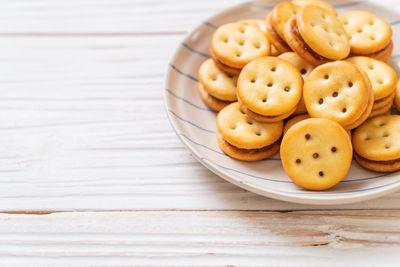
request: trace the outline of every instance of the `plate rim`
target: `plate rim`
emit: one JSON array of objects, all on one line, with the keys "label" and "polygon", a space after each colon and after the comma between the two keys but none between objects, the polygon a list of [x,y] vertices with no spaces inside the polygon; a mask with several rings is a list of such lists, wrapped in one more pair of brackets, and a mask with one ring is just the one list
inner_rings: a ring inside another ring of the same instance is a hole
[{"label": "plate rim", "polygon": [[[289,193],[282,192],[278,192],[264,188],[261,186],[244,182],[231,176],[227,171],[221,170],[221,168],[211,161],[202,159],[201,153],[187,140],[179,133],[179,127],[175,122],[170,111],[171,108],[169,94],[167,90],[165,89],[163,95],[164,95],[163,99],[166,115],[171,126],[178,138],[184,145],[196,160],[219,177],[232,184],[255,194],[274,199],[299,204],[303,204],[316,206],[320,205],[329,206],[327,205],[349,204],[374,199],[391,193],[400,190],[400,182],[389,185],[385,188],[378,191],[374,191],[360,194],[355,196],[351,196],[351,193],[343,196],[338,196],[334,198],[316,197],[310,197],[306,195],[301,195],[295,196]],[[171,75],[172,70],[170,66],[176,61],[183,46],[179,45],[175,50],[168,64],[167,70],[164,76],[164,82],[165,88],[170,88],[168,83],[172,82]],[[258,1],[252,1],[235,5],[221,11],[209,17],[205,20],[206,22],[211,21],[216,17],[223,16],[241,7],[250,3],[255,3]],[[204,23],[198,25],[187,33],[183,39],[179,44],[186,43],[190,39],[192,35],[203,27]],[[367,4],[377,5],[376,3],[372,3],[365,1]],[[379,5],[385,7],[384,5]]]}]

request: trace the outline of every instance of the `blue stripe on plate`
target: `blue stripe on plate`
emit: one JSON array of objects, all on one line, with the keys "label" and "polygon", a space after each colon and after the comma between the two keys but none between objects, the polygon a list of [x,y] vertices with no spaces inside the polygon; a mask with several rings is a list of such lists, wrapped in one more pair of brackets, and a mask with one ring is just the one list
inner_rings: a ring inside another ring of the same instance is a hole
[{"label": "blue stripe on plate", "polygon": [[[237,170],[227,167],[223,166],[211,161],[206,158],[203,157],[202,160],[206,160],[222,168],[230,171],[235,172],[242,174],[258,179],[273,181],[277,181],[282,182],[281,180],[276,180],[259,176],[257,176],[250,174]],[[354,179],[348,180],[343,180],[339,183],[358,182],[368,180],[372,180],[381,178],[389,175],[393,173],[388,173],[382,175],[369,177],[363,178]],[[266,160],[277,160],[275,161],[282,160],[278,158],[278,159],[271,158]],[[293,183],[290,181],[284,181],[287,183]]]},{"label": "blue stripe on plate", "polygon": [[[339,183],[358,182],[368,180],[372,180],[381,178],[389,175],[392,173],[388,173],[386,174],[363,178],[354,179],[348,180],[343,180]],[[216,132],[214,131],[203,128],[188,120],[182,118],[175,113],[171,110],[168,110],[169,112],[180,120],[181,120],[193,126],[209,133],[216,134]],[[203,144],[197,142],[182,134],[178,134],[183,136],[188,140],[197,145],[205,148],[209,150],[222,155],[226,155],[207,146]],[[254,178],[258,178],[266,180],[271,180],[271,179],[259,177],[236,170],[226,167],[219,165],[218,166],[225,169],[229,169],[232,171],[254,177]],[[263,160],[272,161],[279,161],[282,159],[278,158],[269,158]]]},{"label": "blue stripe on plate", "polygon": [[377,189],[393,185],[399,183],[400,183],[400,180],[398,180],[390,183],[378,186],[361,189],[350,190],[346,191],[332,192],[327,191],[325,192],[287,192],[285,193],[302,194],[320,194],[324,195],[331,194],[337,194],[352,193],[368,191]]},{"label": "blue stripe on plate", "polygon": [[210,22],[208,21],[204,21],[203,24],[208,26],[214,29],[217,29],[218,27]]},{"label": "blue stripe on plate", "polygon": [[262,160],[271,161],[281,161],[281,158],[266,158],[268,159],[264,159]]},{"label": "blue stripe on plate", "polygon": [[194,53],[204,57],[206,58],[210,58],[211,57],[207,54],[196,50],[187,44],[183,42],[182,45],[183,46],[186,48],[190,51]]},{"label": "blue stripe on plate", "polygon": [[396,20],[396,21],[390,23],[391,27],[392,26],[399,24],[400,24],[400,20]]},{"label": "blue stripe on plate", "polygon": [[400,56],[400,55],[395,55],[390,58],[394,59],[399,58]]},{"label": "blue stripe on plate", "polygon": [[177,67],[170,63],[169,66],[173,69],[178,73],[194,81],[198,82],[198,79],[188,74],[183,72],[177,68]]},{"label": "blue stripe on plate", "polygon": [[[342,8],[359,5],[360,4],[368,2],[369,1],[362,0],[364,1],[355,1],[343,4],[334,5],[334,8]],[[262,9],[272,10],[275,7],[273,6],[266,6],[254,3],[255,2],[249,2],[244,4],[245,5]]]},{"label": "blue stripe on plate", "polygon": [[343,8],[347,7],[354,6],[368,2],[369,1],[365,1],[365,0],[363,1],[356,1],[343,4],[334,5],[334,8]]},{"label": "blue stripe on plate", "polygon": [[348,182],[355,182],[360,181],[371,180],[381,178],[389,175],[392,173],[388,173],[384,174],[376,176],[364,178],[361,178],[349,180],[342,180],[341,182],[345,183]]},{"label": "blue stripe on plate", "polygon": [[250,174],[237,170],[220,165],[214,162],[212,162],[206,158],[202,157],[201,160],[210,162],[219,167],[232,172],[236,172],[250,177],[262,180],[265,180],[273,182],[286,183],[293,183],[292,181],[284,180],[279,180],[267,178]]},{"label": "blue stripe on plate", "polygon": [[177,95],[169,89],[167,87],[165,90],[174,97],[194,107],[200,110],[214,112],[214,111],[208,108],[199,106],[195,104],[184,98]]},{"label": "blue stripe on plate", "polygon": [[185,122],[193,126],[206,132],[207,132],[211,133],[216,134],[216,132],[211,130],[209,130],[197,125],[190,121],[182,118],[171,110],[169,109],[167,110],[173,115],[180,120]]},{"label": "blue stripe on plate", "polygon": [[[197,142],[191,139],[185,135],[181,133],[178,133],[178,135],[185,137],[185,139],[189,140],[191,142],[196,145],[200,146],[214,152],[224,156],[229,157],[229,156],[224,153],[222,153],[211,148],[203,144]],[[269,161],[279,161],[282,159],[278,158],[267,158],[262,160]]]},{"label": "blue stripe on plate", "polygon": [[[297,194],[301,195],[302,194],[315,195],[319,194],[323,195],[336,194],[340,194],[353,193],[367,191],[373,190],[385,187],[390,186],[394,184],[399,183],[400,181],[396,181],[391,183],[379,186],[361,189],[352,190],[344,191],[328,192],[330,191],[305,191],[301,192],[291,191],[285,191],[274,189],[272,190],[277,191],[282,193],[291,194]],[[248,181],[240,181],[240,183],[246,184],[254,186],[259,186],[252,183]],[[307,189],[303,189],[301,190],[305,190]]]},{"label": "blue stripe on plate", "polygon": [[199,146],[209,150],[211,151],[227,157],[228,157],[225,153],[215,150],[203,144],[197,142],[191,139],[185,135],[181,133],[179,134],[178,135],[183,137],[192,143]]}]

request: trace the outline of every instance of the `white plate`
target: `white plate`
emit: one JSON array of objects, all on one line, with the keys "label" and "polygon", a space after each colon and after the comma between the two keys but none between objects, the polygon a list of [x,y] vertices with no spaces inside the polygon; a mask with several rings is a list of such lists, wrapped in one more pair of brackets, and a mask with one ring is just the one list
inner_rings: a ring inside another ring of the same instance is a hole
[{"label": "white plate", "polygon": [[[305,190],[295,185],[288,177],[283,170],[278,153],[271,159],[253,163],[242,162],[229,158],[219,148],[215,138],[216,126],[216,113],[209,110],[202,100],[197,89],[198,84],[197,75],[198,68],[203,61],[208,58],[208,50],[212,35],[217,27],[226,23],[248,18],[265,18],[272,7],[280,1],[268,0],[247,3],[231,8],[209,19],[195,29],[188,36],[178,48],[169,67],[166,80],[165,101],[169,119],[178,136],[183,143],[191,152],[194,157],[206,167],[224,179],[238,186],[261,195],[282,200],[307,204],[336,204],[356,202],[381,196],[390,192],[400,189],[400,172],[385,174],[371,172],[362,168],[354,161],[346,178],[330,190],[321,192],[313,192]],[[398,72],[400,57],[400,14],[394,12],[388,7],[380,6],[364,1],[335,0],[330,2],[336,7],[339,14],[355,9],[369,11],[383,18],[392,25],[394,32],[393,38],[395,45],[392,60],[392,64]]]}]

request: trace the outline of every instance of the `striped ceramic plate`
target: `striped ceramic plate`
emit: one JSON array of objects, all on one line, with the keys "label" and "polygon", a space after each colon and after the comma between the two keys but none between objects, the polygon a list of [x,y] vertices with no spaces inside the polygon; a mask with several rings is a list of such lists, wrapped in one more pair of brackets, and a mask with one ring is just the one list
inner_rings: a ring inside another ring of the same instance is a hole
[{"label": "striped ceramic plate", "polygon": [[[248,18],[264,18],[267,14],[278,1],[268,0],[247,3],[231,8],[209,19],[198,27],[182,42],[169,66],[166,83],[165,96],[166,106],[169,119],[178,136],[196,159],[219,176],[236,185],[256,193],[273,198],[299,203],[312,204],[335,204],[355,202],[378,197],[400,188],[400,172],[387,174],[374,173],[361,168],[357,163],[353,162],[351,169],[346,178],[331,190],[322,192],[311,192],[298,187],[290,180],[283,170],[278,153],[271,159],[253,163],[242,162],[229,158],[219,148],[215,138],[216,128],[216,113],[208,109],[201,99],[197,89],[197,71],[201,63],[209,57],[208,50],[212,35],[217,27],[226,23]],[[400,15],[389,8],[362,1],[336,0],[331,2],[336,8],[339,13],[357,9],[369,11],[382,17],[392,25],[394,32],[394,38],[395,47],[391,64],[398,70],[400,65]]]}]

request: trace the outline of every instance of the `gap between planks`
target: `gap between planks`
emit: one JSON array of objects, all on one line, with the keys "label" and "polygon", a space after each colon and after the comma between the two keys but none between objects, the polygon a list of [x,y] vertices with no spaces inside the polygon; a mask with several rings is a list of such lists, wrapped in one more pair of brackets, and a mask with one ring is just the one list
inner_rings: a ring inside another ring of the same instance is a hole
[{"label": "gap between planks", "polygon": [[180,35],[184,35],[188,33],[185,31],[175,31],[167,32],[169,31],[149,32],[142,32],[102,32],[101,33],[97,32],[65,32],[67,33],[59,32],[20,32],[10,33],[0,32],[0,37],[111,37],[116,36],[114,37],[135,36],[161,36]]},{"label": "gap between planks", "polygon": [[400,209],[370,209],[366,210],[358,209],[307,209],[285,210],[262,210],[218,209],[186,209],[182,210],[172,209],[161,209],[139,210],[93,210],[90,209],[86,210],[78,210],[74,211],[66,210],[33,211],[25,210],[5,211],[0,211],[0,214],[21,215],[40,215],[63,214],[92,213],[165,213],[181,213],[181,214],[194,212],[199,213],[208,213],[212,212],[219,213],[241,213],[268,214],[287,214],[291,213],[295,214],[312,215],[323,215],[338,216],[349,215],[353,213],[358,217],[367,216],[371,213],[380,213],[380,216],[389,217],[392,216],[385,216],[384,213],[387,212],[400,212]]}]

